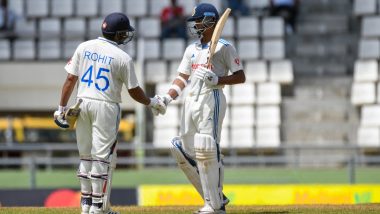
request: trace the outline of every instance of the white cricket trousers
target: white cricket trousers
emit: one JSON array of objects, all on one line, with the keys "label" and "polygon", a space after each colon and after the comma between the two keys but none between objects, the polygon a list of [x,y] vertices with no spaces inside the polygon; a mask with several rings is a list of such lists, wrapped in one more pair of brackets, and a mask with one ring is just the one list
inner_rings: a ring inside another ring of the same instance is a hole
[{"label": "white cricket trousers", "polygon": [[76,126],[77,144],[80,157],[91,157],[92,159],[103,160],[108,157],[112,144],[116,141],[119,127],[121,113],[120,104],[90,99],[86,98],[82,98],[81,111],[80,115],[78,118]]},{"label": "white cricket trousers", "polygon": [[222,89],[213,89],[208,92],[200,95],[197,102],[195,101],[196,95],[190,95],[185,98],[184,105],[182,111],[181,127],[180,134],[183,144],[183,149],[193,158],[195,158],[194,149],[194,137],[195,133],[206,134],[210,136],[214,139],[217,144],[218,150],[218,154],[220,153],[219,144],[222,125],[226,110],[226,99]]}]

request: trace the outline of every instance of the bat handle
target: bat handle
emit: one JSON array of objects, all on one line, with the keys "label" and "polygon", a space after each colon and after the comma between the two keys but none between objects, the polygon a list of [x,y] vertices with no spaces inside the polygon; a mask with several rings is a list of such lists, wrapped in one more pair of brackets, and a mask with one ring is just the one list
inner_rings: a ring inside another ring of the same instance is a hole
[{"label": "bat handle", "polygon": [[81,99],[79,99],[76,104],[75,107],[75,108],[79,108],[80,104],[84,101]]},{"label": "bat handle", "polygon": [[204,81],[200,81],[199,83],[199,87],[196,95],[195,101],[197,102],[199,98],[200,93],[204,83]]}]

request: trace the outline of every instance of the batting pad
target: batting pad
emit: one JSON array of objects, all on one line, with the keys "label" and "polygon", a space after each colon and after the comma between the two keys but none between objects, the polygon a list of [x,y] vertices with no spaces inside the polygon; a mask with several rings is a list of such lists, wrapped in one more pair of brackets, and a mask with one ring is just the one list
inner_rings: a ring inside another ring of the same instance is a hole
[{"label": "batting pad", "polygon": [[188,179],[191,183],[196,189],[203,199],[203,193],[202,186],[196,163],[190,156],[183,151],[182,144],[180,137],[176,137],[171,141],[172,145],[170,148],[171,153],[177,162],[179,167],[184,173]]},{"label": "batting pad", "polygon": [[91,175],[92,191],[94,192],[92,193],[93,199],[92,203],[103,203],[103,185],[107,182],[108,176],[108,169],[109,163],[105,161],[101,160],[94,160],[92,164]]},{"label": "batting pad", "polygon": [[92,165],[92,161],[90,157],[86,158],[81,158],[80,161],[79,167],[77,173],[77,175],[79,178],[81,186],[81,189],[82,197],[91,197],[92,191],[91,183],[90,178],[90,172]]},{"label": "batting pad", "polygon": [[211,136],[204,134],[200,134],[196,133],[194,141],[194,147],[196,156],[197,164],[203,189],[205,202],[210,205],[213,209],[217,210],[221,208],[223,204],[222,196],[222,192],[220,190],[220,164],[217,159],[217,148],[215,140]]}]

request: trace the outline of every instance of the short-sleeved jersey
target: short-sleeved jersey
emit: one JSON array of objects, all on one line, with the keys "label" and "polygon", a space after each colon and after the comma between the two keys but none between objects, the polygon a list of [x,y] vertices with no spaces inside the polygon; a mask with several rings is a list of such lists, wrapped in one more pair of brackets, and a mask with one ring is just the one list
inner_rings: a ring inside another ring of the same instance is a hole
[{"label": "short-sleeved jersey", "polygon": [[111,102],[117,103],[121,103],[121,91],[124,83],[128,90],[139,86],[136,76],[133,62],[131,57],[125,52],[118,47],[117,43],[114,42],[101,37],[98,38],[81,43],[77,48],[73,56],[65,67],[66,71],[71,74],[78,76],[78,93],[77,97],[82,98],[87,98]]},{"label": "short-sleeved jersey", "polygon": [[[229,71],[233,72],[232,73],[243,69],[240,59],[235,49],[232,44],[225,40],[221,39],[218,42],[213,58],[211,60],[212,67],[211,69],[218,77],[227,76]],[[199,41],[188,46],[185,51],[184,55],[178,69],[178,72],[183,73],[187,75],[191,75],[196,68],[200,66],[206,66],[207,61],[209,54],[209,47],[210,43],[206,44],[201,44]],[[192,75],[190,78],[190,91],[195,93],[198,89],[198,85],[199,79],[195,78]],[[201,93],[206,92],[207,88],[203,86]]]}]

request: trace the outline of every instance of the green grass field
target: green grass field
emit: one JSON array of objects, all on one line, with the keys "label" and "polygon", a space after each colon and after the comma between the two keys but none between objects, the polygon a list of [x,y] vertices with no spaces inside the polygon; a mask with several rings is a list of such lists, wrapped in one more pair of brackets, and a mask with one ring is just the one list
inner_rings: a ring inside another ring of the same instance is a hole
[{"label": "green grass field", "polygon": [[[267,168],[226,168],[225,173],[225,184],[310,184],[314,183],[323,184],[345,184],[349,183],[348,168],[318,169],[275,168]],[[155,168],[153,169],[135,170],[117,169],[113,178],[113,187],[135,187],[142,184],[185,184],[189,183],[179,168]],[[36,188],[49,188],[68,187],[77,188],[79,184],[76,174],[76,169],[66,169],[62,170],[38,170],[36,176]],[[0,188],[30,188],[30,173],[26,170],[0,170]],[[380,171],[379,167],[368,168],[368,167],[356,168],[355,179],[356,183],[360,184],[371,183],[380,183]]]},{"label": "green grass field", "polygon": [[[231,206],[227,207],[227,212],[230,214],[288,214],[295,213],[300,214],[304,213],[313,214],[357,214],[380,213],[380,204],[372,204],[370,205],[313,205],[291,206]],[[198,209],[200,207],[193,207],[189,206],[181,207],[134,207],[114,207],[114,210],[123,213],[137,213],[135,214],[144,213],[167,214],[187,214]],[[80,210],[77,208],[31,208],[28,207],[24,208],[0,208],[0,214],[17,214],[21,213],[36,214],[76,214]]]}]

